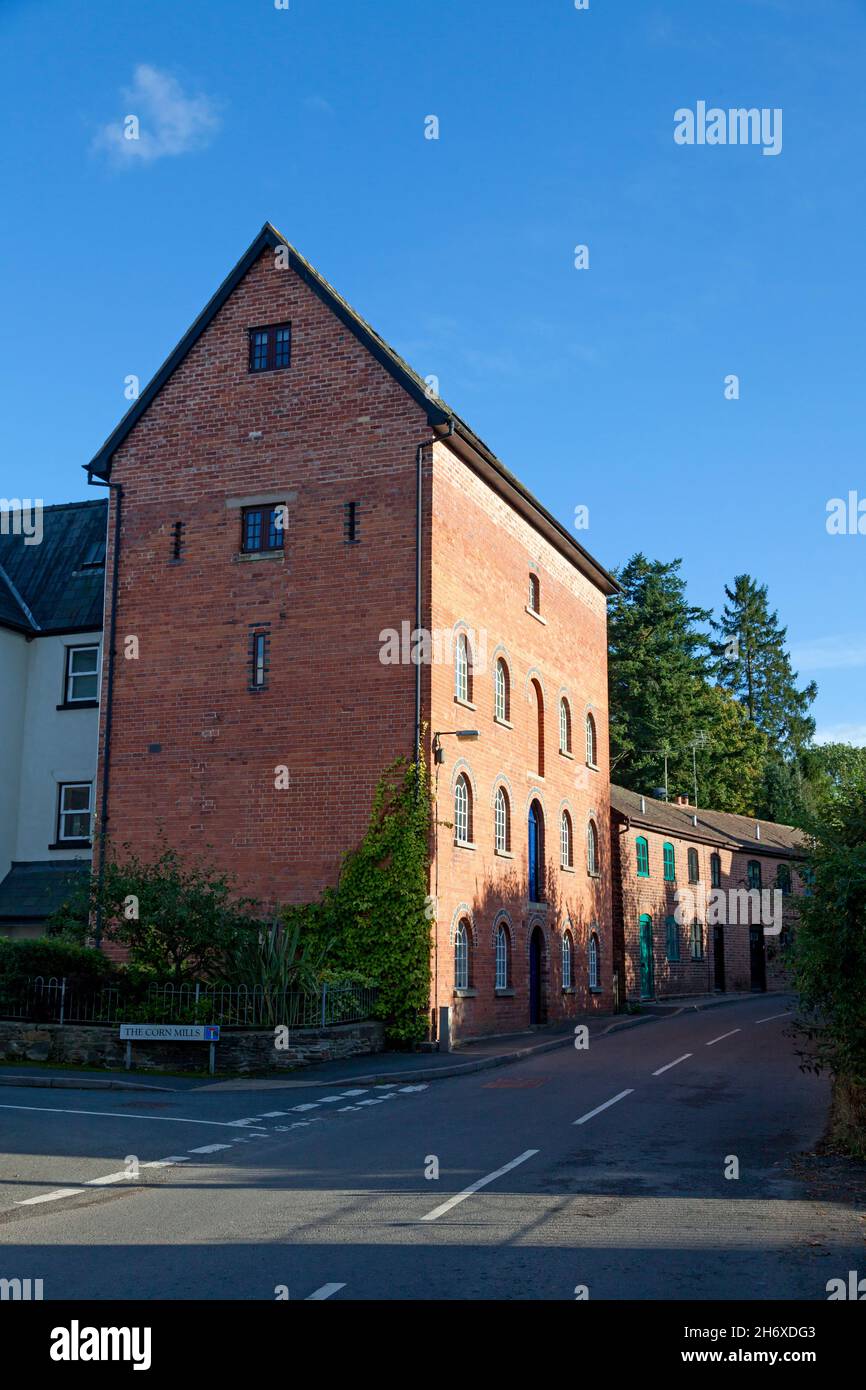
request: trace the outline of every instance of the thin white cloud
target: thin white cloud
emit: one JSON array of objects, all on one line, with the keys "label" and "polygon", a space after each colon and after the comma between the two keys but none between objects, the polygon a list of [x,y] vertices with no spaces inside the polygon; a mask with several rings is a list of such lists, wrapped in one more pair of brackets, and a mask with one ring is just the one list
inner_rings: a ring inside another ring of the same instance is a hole
[{"label": "thin white cloud", "polygon": [[843,723],[836,725],[823,727],[817,730],[814,737],[814,742],[818,744],[839,743],[850,744],[861,747],[866,746],[866,723]]},{"label": "thin white cloud", "polygon": [[220,122],[213,101],[205,95],[187,96],[177,79],[169,73],[147,64],[140,64],[135,68],[133,85],[122,92],[126,110],[121,118],[100,128],[93,142],[94,149],[108,154],[115,164],[129,168],[138,162],[150,163],[161,158],[180,155],[205,147],[219,128]]},{"label": "thin white cloud", "polygon": [[305,98],[303,104],[308,110],[331,115],[335,114],[334,108],[330,102],[320,95],[314,94]]},{"label": "thin white cloud", "polygon": [[804,672],[823,670],[860,668],[866,666],[866,634],[836,634],[799,643],[795,643],[791,651],[792,664],[797,671]]}]

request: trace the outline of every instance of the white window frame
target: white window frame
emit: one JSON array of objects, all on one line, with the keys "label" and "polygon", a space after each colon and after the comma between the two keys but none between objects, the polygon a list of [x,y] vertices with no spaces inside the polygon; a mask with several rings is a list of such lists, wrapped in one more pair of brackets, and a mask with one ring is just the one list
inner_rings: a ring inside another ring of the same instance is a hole
[{"label": "white window frame", "polygon": [[504,788],[500,786],[497,790],[495,798],[495,849],[498,854],[507,853],[509,849],[509,810],[507,796]]},{"label": "white window frame", "polygon": [[590,819],[587,824],[587,870],[590,875],[594,876],[599,873],[598,832],[594,820]]},{"label": "white window frame", "polygon": [[455,655],[455,697],[469,704],[470,698],[470,660],[468,640],[465,633],[460,633],[457,639]]},{"label": "white window frame", "polygon": [[597,732],[594,718],[591,713],[587,713],[585,722],[586,726],[586,758],[588,766],[594,767],[597,766]]},{"label": "white window frame", "polygon": [[495,669],[495,718],[503,722],[508,721],[507,687],[508,678],[504,661],[501,657],[497,661]]},{"label": "white window frame", "polygon": [[560,834],[560,845],[561,867],[566,868],[573,868],[572,826],[571,817],[567,811],[563,811],[561,815]]},{"label": "white window frame", "polygon": [[599,952],[599,945],[597,935],[591,931],[588,944],[588,982],[590,991],[600,989]]},{"label": "white window frame", "polygon": [[[82,782],[58,783],[58,804],[56,832],[58,845],[69,843],[77,844],[83,841],[90,841],[92,837],[93,793],[93,782]],[[79,790],[86,787],[88,795],[87,809],[64,809],[65,793],[72,790]],[[88,823],[87,833],[83,834],[64,834],[64,817],[69,816],[80,816],[86,814]]]},{"label": "white window frame", "polygon": [[571,753],[571,725],[570,710],[567,698],[563,697],[560,700],[560,752]]},{"label": "white window frame", "polygon": [[[69,645],[65,647],[64,703],[68,705],[95,702],[99,695],[100,657],[100,643],[88,643],[77,645]],[[82,652],[93,651],[96,655],[95,665],[93,670],[73,672],[72,667],[74,655]],[[75,682],[78,678],[95,676],[95,691],[94,695],[79,696],[74,694]]]},{"label": "white window frame", "polygon": [[562,936],[562,987],[569,990],[573,985],[573,974],[572,970],[573,954],[573,947],[570,933],[567,929]]},{"label": "white window frame", "polygon": [[495,989],[504,990],[508,988],[508,935],[505,926],[500,924],[497,931],[495,954]]}]

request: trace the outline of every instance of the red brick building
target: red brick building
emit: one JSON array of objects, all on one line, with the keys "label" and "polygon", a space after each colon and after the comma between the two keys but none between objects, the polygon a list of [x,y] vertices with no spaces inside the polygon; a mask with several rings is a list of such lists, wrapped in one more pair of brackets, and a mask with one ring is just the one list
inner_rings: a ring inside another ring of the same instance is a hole
[{"label": "red brick building", "polygon": [[[270,903],[311,901],[335,878],[342,857],[364,834],[376,780],[396,755],[414,757],[421,730],[441,735],[431,893],[435,898],[430,1004],[453,1006],[456,1033],[467,1036],[612,1006],[612,956],[607,717],[606,597],[616,590],[612,578],[269,223],[90,464],[90,478],[110,484],[106,609],[109,655],[101,712],[97,823],[113,842],[147,854],[163,836],[183,854],[202,855],[237,875],[239,887]],[[431,664],[384,659],[389,630],[400,635],[405,658],[410,631],[431,633]]]},{"label": "red brick building", "polygon": [[[612,860],[615,886],[614,917],[615,960],[623,966],[627,999],[635,1001],[729,990],[760,990],[784,985],[780,953],[796,922],[796,899],[806,888],[801,872],[805,838],[794,828],[752,818],[696,808],[680,797],[674,804],[615,786],[611,787]],[[763,919],[759,910],[755,892],[765,892]]]}]

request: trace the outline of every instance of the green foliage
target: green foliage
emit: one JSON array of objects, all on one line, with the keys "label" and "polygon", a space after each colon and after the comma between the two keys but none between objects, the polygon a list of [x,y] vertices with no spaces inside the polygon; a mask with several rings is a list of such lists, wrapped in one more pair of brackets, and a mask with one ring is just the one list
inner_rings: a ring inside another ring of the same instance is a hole
[{"label": "green foliage", "polygon": [[113,966],[100,951],[84,947],[74,940],[55,937],[13,941],[0,938],[0,983],[9,985],[29,977],[65,977],[77,986],[96,989],[109,982],[115,973]]},{"label": "green foliage", "polygon": [[800,1027],[808,1043],[805,1066],[816,1070],[829,1069],[838,1077],[859,1087],[866,1084],[866,860],[866,773],[855,767],[823,801],[811,824],[812,844],[806,867],[812,891],[799,901],[799,923],[791,954],[794,981],[800,994],[803,1017]]},{"label": "green foliage", "polygon": [[103,940],[125,946],[135,967],[148,969],[163,980],[168,975],[176,982],[213,975],[232,948],[239,932],[258,929],[260,923],[252,914],[253,900],[233,898],[231,880],[203,865],[185,866],[175,851],[166,847],[153,861],[144,861],[124,847],[124,858],[107,857],[102,885],[95,874],[83,887],[82,891],[49,920],[48,930],[84,941],[92,937],[96,920],[101,920]]},{"label": "green foliage", "polygon": [[333,935],[326,930],[311,934],[296,913],[290,921],[262,926],[257,930],[247,928],[235,933],[221,962],[220,978],[235,988],[245,985],[250,989],[260,988],[264,993],[264,1008],[269,1021],[274,1024],[284,1021],[283,996],[285,992],[314,993],[318,992],[323,964],[333,946]]},{"label": "green foliage", "polygon": [[350,971],[379,986],[375,1016],[385,1020],[389,1039],[406,1044],[425,1036],[428,1023],[430,968],[430,926],[428,909],[430,801],[426,770],[399,759],[387,769],[377,785],[368,828],[359,847],[345,856],[336,888],[326,891],[321,901],[306,908],[288,908],[283,916],[288,926],[300,916],[309,931],[330,942],[328,964],[338,978],[345,979]]}]

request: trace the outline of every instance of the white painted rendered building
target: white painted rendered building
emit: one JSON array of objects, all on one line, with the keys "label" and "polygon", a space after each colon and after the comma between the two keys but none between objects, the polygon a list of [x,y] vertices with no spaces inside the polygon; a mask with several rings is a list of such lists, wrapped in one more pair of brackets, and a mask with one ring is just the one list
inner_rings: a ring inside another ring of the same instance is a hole
[{"label": "white painted rendered building", "polygon": [[42,508],[37,528],[20,524],[15,512],[0,506],[0,936],[39,936],[46,916],[62,903],[78,875],[90,871],[102,655],[102,622],[107,504],[102,500]]}]

